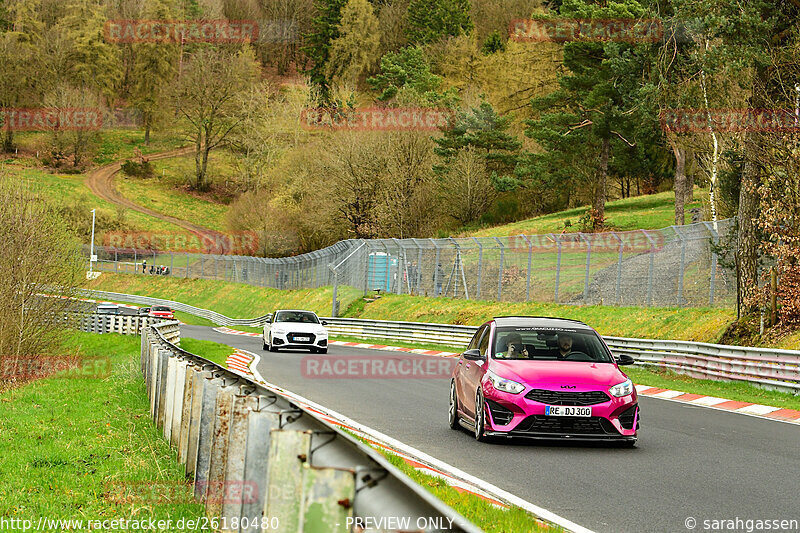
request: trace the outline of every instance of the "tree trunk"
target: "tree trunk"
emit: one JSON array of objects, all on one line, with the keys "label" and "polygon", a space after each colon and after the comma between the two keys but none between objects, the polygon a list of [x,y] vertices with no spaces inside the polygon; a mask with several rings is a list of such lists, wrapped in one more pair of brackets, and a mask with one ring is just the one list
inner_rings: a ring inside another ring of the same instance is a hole
[{"label": "tree trunk", "polygon": [[[593,222],[595,226],[601,225],[605,215],[605,206],[607,195],[606,191],[607,185],[608,164],[610,147],[610,139],[606,136],[602,141],[600,163],[597,175],[593,207],[597,218]],[[599,229],[597,226],[593,229]]]},{"label": "tree trunk", "polygon": [[198,131],[195,148],[196,179],[195,184],[195,188],[199,190],[202,187],[204,175],[201,162],[203,150],[202,149],[202,133]]},{"label": "tree trunk", "polygon": [[150,141],[150,129],[151,131],[150,121],[149,117],[145,119],[145,134],[144,141],[145,145],[149,145]]},{"label": "tree trunk", "polygon": [[675,175],[674,179],[675,201],[675,217],[674,221],[675,225],[684,225],[685,221],[685,208],[687,179],[685,171],[686,151],[684,147],[679,146],[676,140],[673,136],[668,136],[668,141],[673,151],[676,161]]},{"label": "tree trunk", "polygon": [[10,153],[14,151],[13,130],[9,127],[6,131],[5,137],[3,143],[3,151]]},{"label": "tree trunk", "polygon": [[[758,237],[759,199],[758,190],[761,168],[758,162],[763,144],[763,134],[747,130],[744,137],[744,165],[742,175],[737,218],[738,224],[737,247],[737,266],[739,273],[738,298],[740,305],[740,315],[747,315],[756,312],[758,308],[758,256],[759,242]],[[757,67],[754,72],[753,91],[749,104],[750,109],[760,109],[766,107],[764,91],[767,73],[763,67]]]},{"label": "tree trunk", "polygon": [[[691,174],[686,176],[685,187],[685,203],[690,203],[694,201],[694,190],[693,192],[695,182],[695,178],[693,174]],[[685,154],[684,156],[684,162],[685,160]]]}]

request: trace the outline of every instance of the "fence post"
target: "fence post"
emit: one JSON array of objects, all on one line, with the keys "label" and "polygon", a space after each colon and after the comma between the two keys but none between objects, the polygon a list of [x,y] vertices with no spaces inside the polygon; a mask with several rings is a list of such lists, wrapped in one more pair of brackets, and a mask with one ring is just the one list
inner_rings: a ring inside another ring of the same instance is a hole
[{"label": "fence post", "polygon": [[614,237],[618,240],[619,246],[618,256],[617,271],[615,290],[615,300],[617,305],[621,305],[621,291],[620,293],[621,286],[622,264],[623,259],[624,245],[623,241],[616,232],[613,232]]},{"label": "fence post", "polygon": [[500,260],[498,276],[498,296],[496,300],[501,301],[502,295],[502,284],[504,265],[504,256],[505,248],[499,238],[495,237],[494,238],[497,243],[500,247]]},{"label": "fence post", "polygon": [[172,274],[174,271],[174,253],[172,252],[170,252],[170,273]]},{"label": "fence post", "polygon": [[[711,272],[709,292],[709,306],[713,306],[715,294],[715,284],[716,272],[718,257],[716,251],[712,248],[711,268]],[[703,222],[703,224],[708,230],[711,233],[714,245],[719,246],[719,234],[709,222]]]},{"label": "fence post", "polygon": [[331,316],[336,319],[337,315],[337,303],[338,281],[338,273],[331,263],[329,267],[333,273],[334,277],[332,297],[332,307]]},{"label": "fence post", "polygon": [[590,267],[591,255],[591,243],[587,237],[583,233],[579,233],[580,237],[583,239],[586,244],[587,248],[586,257],[586,262],[584,282],[584,291],[583,298],[584,304],[588,304],[589,290]]},{"label": "fence post", "polygon": [[481,242],[477,238],[473,237],[472,238],[479,247],[479,252],[477,272],[476,297],[477,300],[480,300],[481,290],[482,265],[483,248]]},{"label": "fence post", "polygon": [[642,231],[650,243],[650,253],[649,262],[648,277],[647,300],[647,307],[651,307],[652,305],[653,277],[654,273],[654,262],[655,246],[654,242],[647,232],[644,228]]},{"label": "fence post", "polygon": [[434,282],[434,297],[440,296],[441,288],[441,282],[439,272],[441,271],[440,258],[440,250],[434,239],[429,239],[432,243],[435,249],[435,260],[433,280]]},{"label": "fence post", "polygon": [[396,294],[402,294],[403,277],[407,278],[407,274],[405,266],[405,251],[397,238],[391,238],[397,248],[397,262],[398,260],[396,279]]},{"label": "fence post", "polygon": [[532,267],[532,249],[533,245],[531,240],[524,234],[520,234],[525,240],[528,245],[528,259],[527,264],[526,287],[526,301],[530,301],[530,290]]},{"label": "fence post", "polygon": [[118,248],[117,250],[116,246],[114,249],[115,257],[115,273],[118,273],[119,271]]},{"label": "fence post", "polygon": [[557,245],[557,261],[556,270],[555,289],[554,302],[558,304],[559,298],[560,269],[561,263],[562,247],[562,243],[559,236],[555,236],[553,233],[548,234],[554,239]]},{"label": "fence post", "polygon": [[684,281],[685,265],[686,245],[686,241],[678,225],[674,225],[672,226],[679,238],[681,243],[681,249],[679,273],[678,283],[677,306],[679,307],[683,307],[683,299]]},{"label": "fence post", "polygon": [[185,278],[187,278],[188,280],[189,274],[189,255],[187,251],[185,254],[186,265]]}]

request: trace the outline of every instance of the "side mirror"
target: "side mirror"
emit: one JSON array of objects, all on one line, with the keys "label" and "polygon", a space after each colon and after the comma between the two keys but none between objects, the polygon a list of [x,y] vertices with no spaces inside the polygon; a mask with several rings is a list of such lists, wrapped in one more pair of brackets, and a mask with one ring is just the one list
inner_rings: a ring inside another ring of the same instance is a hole
[{"label": "side mirror", "polygon": [[328,322],[324,320],[320,323],[324,326],[328,325]]},{"label": "side mirror", "polygon": [[635,360],[629,355],[626,354],[622,354],[618,356],[616,361],[618,365],[631,365],[635,363]]},{"label": "side mirror", "polygon": [[480,361],[485,359],[478,349],[472,349],[464,352],[463,355],[464,359],[476,361]]}]

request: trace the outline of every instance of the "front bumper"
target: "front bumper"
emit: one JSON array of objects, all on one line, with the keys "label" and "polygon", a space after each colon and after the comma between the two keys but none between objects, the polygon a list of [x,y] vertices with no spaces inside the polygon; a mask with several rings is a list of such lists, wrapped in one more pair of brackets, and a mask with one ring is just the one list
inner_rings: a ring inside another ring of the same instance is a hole
[{"label": "front bumper", "polygon": [[[272,343],[274,347],[303,349],[318,348],[326,348],[328,345],[328,339],[327,335],[319,335],[311,333],[296,332],[276,333],[272,332]],[[304,337],[310,340],[298,340]]]},{"label": "front bumper", "polygon": [[487,400],[486,425],[486,434],[490,436],[499,436],[547,439],[561,439],[603,441],[614,440],[632,441],[636,439],[640,416],[636,393],[619,398],[609,397],[609,401],[591,405],[592,417],[561,417],[545,415],[546,404],[527,399],[524,394],[514,395],[484,386],[484,396]]}]

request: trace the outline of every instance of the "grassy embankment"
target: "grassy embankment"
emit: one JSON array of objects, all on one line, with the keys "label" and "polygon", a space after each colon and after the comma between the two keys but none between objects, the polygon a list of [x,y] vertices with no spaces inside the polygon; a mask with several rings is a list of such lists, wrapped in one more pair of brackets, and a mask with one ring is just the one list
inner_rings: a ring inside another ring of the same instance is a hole
[{"label": "grassy embankment", "polygon": [[[182,467],[178,464],[176,454],[155,428],[149,415],[149,405],[138,365],[139,339],[135,337],[74,333],[67,342],[64,352],[77,354],[85,358],[109,358],[111,366],[110,375],[77,378],[70,374],[46,378],[0,393],[0,403],[3,415],[0,419],[0,517],[32,520],[35,527],[39,518],[83,520],[129,519],[136,520],[197,520],[204,515],[203,506],[191,502],[191,488],[185,484]],[[114,500],[123,487],[144,487],[151,483],[157,488],[143,495],[145,501],[121,503]],[[53,531],[81,528],[52,524],[42,529]],[[146,501],[153,494],[158,494],[158,501]],[[168,530],[180,530],[174,526]]]}]

